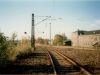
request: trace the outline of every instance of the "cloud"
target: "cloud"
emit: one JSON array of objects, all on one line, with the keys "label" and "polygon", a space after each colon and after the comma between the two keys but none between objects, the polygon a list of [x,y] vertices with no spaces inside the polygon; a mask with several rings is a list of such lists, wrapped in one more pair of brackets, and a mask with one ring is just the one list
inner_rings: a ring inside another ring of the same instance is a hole
[{"label": "cloud", "polygon": [[93,22],[88,25],[90,26],[99,26],[100,28],[100,20],[97,20],[93,21]]},{"label": "cloud", "polygon": [[89,29],[93,30],[97,30],[100,29],[100,20],[95,20],[93,23],[89,24]]},{"label": "cloud", "polygon": [[97,25],[100,25],[100,20],[97,20],[95,21]]}]

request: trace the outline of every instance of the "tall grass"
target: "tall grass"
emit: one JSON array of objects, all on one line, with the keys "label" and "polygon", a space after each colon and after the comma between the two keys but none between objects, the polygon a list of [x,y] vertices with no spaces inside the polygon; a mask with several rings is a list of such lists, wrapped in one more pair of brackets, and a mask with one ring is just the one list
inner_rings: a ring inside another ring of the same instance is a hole
[{"label": "tall grass", "polygon": [[7,38],[4,34],[0,32],[0,66],[6,66],[7,64],[11,64],[13,60],[14,62],[16,60],[18,56],[23,55],[29,55],[27,54],[32,53],[31,44],[30,40],[26,38],[22,38],[22,40],[17,41],[16,42],[15,37],[16,39],[15,32],[11,39]]},{"label": "tall grass", "polygon": [[15,61],[17,59],[17,55],[18,56],[27,54],[32,53],[31,44],[29,40],[25,38],[23,38],[23,39],[19,41],[17,45],[12,47],[9,47],[6,53],[8,57],[8,60],[13,61]]}]

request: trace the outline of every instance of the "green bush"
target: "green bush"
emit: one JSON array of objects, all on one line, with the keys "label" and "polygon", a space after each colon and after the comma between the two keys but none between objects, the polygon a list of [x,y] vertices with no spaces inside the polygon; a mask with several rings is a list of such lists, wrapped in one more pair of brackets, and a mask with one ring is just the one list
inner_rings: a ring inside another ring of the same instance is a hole
[{"label": "green bush", "polygon": [[7,64],[6,62],[10,61],[14,61],[18,58],[16,57],[22,55],[27,55],[31,53],[32,53],[31,44],[29,40],[24,38],[25,39],[19,40],[21,41],[16,41],[15,38],[15,36],[16,38],[15,33],[13,35],[11,39],[9,41],[6,36],[5,37],[3,33],[0,33],[0,65],[4,63]]},{"label": "green bush", "polygon": [[[17,47],[16,41],[14,39],[16,38],[8,40],[9,39],[5,36],[4,35],[4,34],[0,32],[0,64],[4,63],[6,64],[8,64],[4,62],[10,61],[9,60],[9,57],[12,56],[13,57],[15,50],[14,52],[16,45]],[[9,52],[10,52],[10,53],[9,54]],[[13,55],[10,55],[11,54]]]},{"label": "green bush", "polygon": [[4,56],[6,51],[8,47],[8,43],[7,39],[4,35],[4,34],[0,32],[0,57]]},{"label": "green bush", "polygon": [[18,42],[17,45],[12,46],[13,44],[9,47],[6,53],[8,57],[8,60],[13,61],[15,61],[17,59],[17,55],[19,57],[20,56],[24,56],[29,54],[32,53],[31,44],[29,40],[24,38]]},{"label": "green bush", "polygon": [[41,44],[43,44],[48,45],[49,43],[49,39],[44,39],[40,37],[39,37],[36,39],[36,43]]},{"label": "green bush", "polygon": [[6,64],[9,64],[9,60],[8,62],[6,52],[9,44],[8,43],[7,37],[5,36],[4,35],[4,34],[0,32],[0,66],[2,66]]},{"label": "green bush", "polygon": [[56,34],[53,41],[53,45],[55,45],[59,46],[64,45],[64,41],[68,40],[67,39],[67,38],[64,34],[60,35],[61,34]]}]

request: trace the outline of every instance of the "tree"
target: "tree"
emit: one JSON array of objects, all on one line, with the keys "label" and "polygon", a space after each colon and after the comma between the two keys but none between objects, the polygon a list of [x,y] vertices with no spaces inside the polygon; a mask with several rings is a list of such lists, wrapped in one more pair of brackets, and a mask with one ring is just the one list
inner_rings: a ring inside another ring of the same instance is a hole
[{"label": "tree", "polygon": [[44,42],[42,38],[40,37],[38,37],[36,41],[36,43],[43,44],[44,44]]},{"label": "tree", "polygon": [[7,38],[8,37],[4,36],[4,34],[0,32],[0,57],[5,55],[5,51],[7,50],[8,44]]},{"label": "tree", "polygon": [[48,39],[44,39],[44,44],[47,45],[49,44],[49,40]]},{"label": "tree", "polygon": [[65,34],[61,34],[62,38],[63,36],[63,41],[66,41],[67,39],[67,38]]},{"label": "tree", "polygon": [[38,37],[36,41],[36,43],[48,45],[49,44],[49,40],[48,39],[44,39],[40,37]]},{"label": "tree", "polygon": [[17,34],[15,31],[13,34],[12,32],[11,40],[9,40],[10,45],[8,45],[12,47],[16,46],[18,41],[16,40]]},{"label": "tree", "polygon": [[61,34],[56,34],[53,41],[53,45],[64,45],[64,41],[67,40],[67,36],[66,38],[65,34],[59,35]]},{"label": "tree", "polygon": [[17,36],[18,35],[14,32],[12,35],[12,41],[15,42],[15,40]]}]

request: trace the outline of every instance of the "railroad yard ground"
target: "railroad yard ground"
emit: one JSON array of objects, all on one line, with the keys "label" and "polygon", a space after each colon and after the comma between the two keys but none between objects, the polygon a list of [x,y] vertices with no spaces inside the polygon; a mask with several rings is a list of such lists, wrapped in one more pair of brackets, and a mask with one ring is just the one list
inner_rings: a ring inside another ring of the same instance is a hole
[{"label": "railroad yard ground", "polygon": [[[40,51],[39,53],[35,51],[32,51],[34,52],[28,55],[22,56],[22,55],[18,57],[16,61],[12,62],[12,63],[5,66],[3,66],[1,65],[0,69],[0,73],[3,74],[17,74],[15,73],[20,74],[33,74],[35,75],[35,73],[40,73],[38,74],[43,75],[52,74],[52,67],[51,69],[50,65],[51,67],[50,62],[48,59],[50,58],[48,58]],[[70,46],[70,48],[66,47],[62,47],[48,46],[38,46],[37,45],[36,50],[58,50],[68,57],[82,65],[84,67],[88,69],[88,70],[96,75],[100,75],[100,50],[96,50],[82,49],[71,48]],[[42,58],[41,56],[42,54]]]},{"label": "railroad yard ground", "polygon": [[100,0],[0,0],[0,75],[100,75]]},{"label": "railroad yard ground", "polygon": [[100,74],[100,50],[98,49],[94,49],[82,48],[78,48],[64,47],[53,47],[55,51],[57,48],[59,50],[65,55],[77,62],[82,65],[87,67],[93,72],[96,74],[96,73],[99,74]]}]

